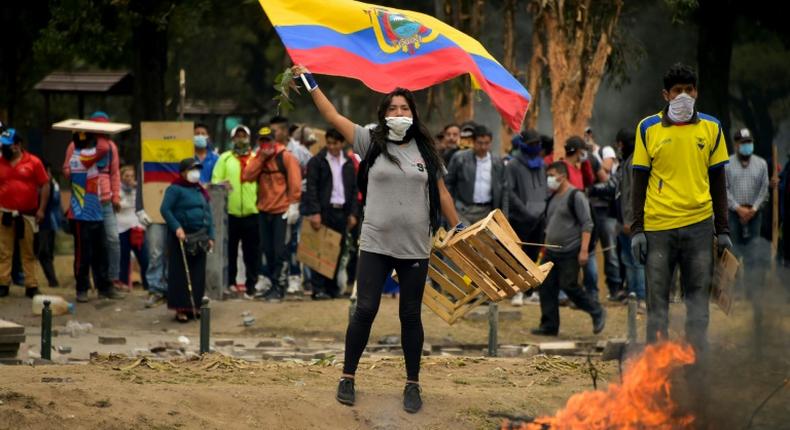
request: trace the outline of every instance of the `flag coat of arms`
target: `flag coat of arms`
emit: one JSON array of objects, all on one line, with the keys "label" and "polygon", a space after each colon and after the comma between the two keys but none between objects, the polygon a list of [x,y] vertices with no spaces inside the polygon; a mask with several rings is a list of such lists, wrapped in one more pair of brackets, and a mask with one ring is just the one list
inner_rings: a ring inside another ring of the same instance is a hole
[{"label": "flag coat of arms", "polygon": [[387,93],[398,87],[419,90],[461,75],[470,74],[474,87],[487,93],[495,107],[512,129],[519,130],[530,101],[530,96],[525,88],[475,39],[432,16],[416,12],[385,7],[349,0],[260,0],[261,5],[281,38],[293,62],[304,65],[314,73],[356,78],[375,91]]}]

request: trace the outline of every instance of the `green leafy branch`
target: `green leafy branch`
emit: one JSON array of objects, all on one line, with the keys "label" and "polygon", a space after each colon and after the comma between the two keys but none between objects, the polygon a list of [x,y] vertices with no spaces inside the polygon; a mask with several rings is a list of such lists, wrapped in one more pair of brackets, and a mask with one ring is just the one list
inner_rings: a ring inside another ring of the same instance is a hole
[{"label": "green leafy branch", "polygon": [[277,103],[277,109],[278,115],[283,114],[294,109],[294,104],[290,97],[290,91],[292,90],[299,94],[299,88],[294,81],[294,76],[291,68],[286,68],[282,73],[278,74],[275,78],[274,88],[277,94],[274,98]]}]

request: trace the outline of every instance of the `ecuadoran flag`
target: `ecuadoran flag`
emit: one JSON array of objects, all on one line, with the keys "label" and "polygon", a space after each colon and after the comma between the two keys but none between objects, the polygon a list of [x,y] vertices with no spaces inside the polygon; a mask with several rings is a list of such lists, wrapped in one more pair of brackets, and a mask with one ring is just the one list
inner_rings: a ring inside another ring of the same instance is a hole
[{"label": "ecuadoran flag", "polygon": [[463,74],[470,74],[474,87],[486,92],[497,109],[512,129],[519,130],[530,101],[530,96],[525,88],[475,39],[429,15],[349,0],[260,0],[262,7],[277,31],[294,63],[304,65],[316,73],[356,78],[375,91],[387,93],[399,86],[413,90],[422,89]]}]

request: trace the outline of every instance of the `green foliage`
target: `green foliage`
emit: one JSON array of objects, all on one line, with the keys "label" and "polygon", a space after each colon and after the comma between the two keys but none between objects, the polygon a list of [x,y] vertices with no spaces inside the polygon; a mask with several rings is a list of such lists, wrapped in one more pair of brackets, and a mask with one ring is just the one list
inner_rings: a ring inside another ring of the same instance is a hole
[{"label": "green foliage", "polygon": [[78,68],[90,66],[110,67],[127,64],[126,51],[130,48],[131,24],[130,15],[120,8],[111,0],[50,0],[51,17],[47,27],[42,30],[40,36],[34,44],[33,50],[36,61],[45,63],[55,67]]},{"label": "green foliage", "polygon": [[287,68],[275,77],[275,83],[274,88],[277,94],[274,98],[277,103],[277,111],[278,115],[284,115],[289,111],[293,110],[294,105],[289,96],[290,89],[293,89],[299,95],[299,90],[294,81],[294,76],[291,68]]},{"label": "green foliage", "polygon": [[758,40],[738,44],[733,49],[731,76],[731,86],[740,92],[742,97],[757,97],[766,102],[773,118],[778,120],[790,113],[790,82],[787,78],[787,72],[790,68],[790,51],[776,35],[765,34]]},{"label": "green foliage", "polygon": [[683,24],[689,21],[692,17],[694,13],[699,7],[699,0],[665,0],[665,2],[670,9],[672,16],[672,22],[676,24]]}]

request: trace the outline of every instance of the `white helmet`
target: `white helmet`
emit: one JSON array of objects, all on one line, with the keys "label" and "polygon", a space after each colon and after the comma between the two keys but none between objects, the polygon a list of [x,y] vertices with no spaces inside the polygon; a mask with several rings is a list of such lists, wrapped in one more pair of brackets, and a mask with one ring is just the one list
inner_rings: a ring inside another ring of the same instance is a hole
[{"label": "white helmet", "polygon": [[237,132],[237,131],[242,130],[244,130],[247,134],[249,136],[251,135],[248,127],[244,125],[240,124],[236,126],[230,131],[230,138],[233,138]]}]

